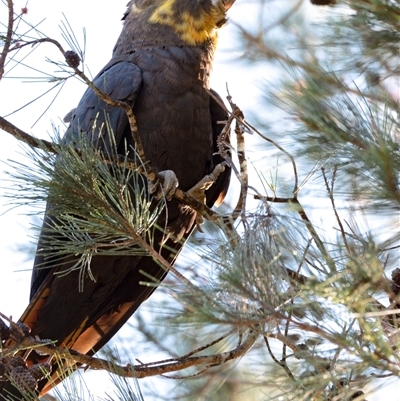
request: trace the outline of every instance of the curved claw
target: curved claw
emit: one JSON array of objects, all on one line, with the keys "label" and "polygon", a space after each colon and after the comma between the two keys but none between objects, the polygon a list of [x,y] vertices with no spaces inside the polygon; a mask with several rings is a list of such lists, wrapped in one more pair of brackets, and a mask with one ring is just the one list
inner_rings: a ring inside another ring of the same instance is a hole
[{"label": "curved claw", "polygon": [[[226,163],[219,163],[210,174],[203,177],[203,179],[190,189],[186,192],[195,198],[202,203],[206,203],[206,195],[205,193],[217,179],[218,177],[225,169]],[[199,231],[202,232],[201,226],[204,222],[203,216],[198,213],[196,215],[196,224]]]},{"label": "curved claw", "polygon": [[172,170],[166,170],[158,173],[160,179],[155,182],[149,182],[149,186],[148,186],[150,194],[154,194],[157,199],[161,199],[164,196],[167,200],[171,200],[179,184],[178,180],[175,174]]}]

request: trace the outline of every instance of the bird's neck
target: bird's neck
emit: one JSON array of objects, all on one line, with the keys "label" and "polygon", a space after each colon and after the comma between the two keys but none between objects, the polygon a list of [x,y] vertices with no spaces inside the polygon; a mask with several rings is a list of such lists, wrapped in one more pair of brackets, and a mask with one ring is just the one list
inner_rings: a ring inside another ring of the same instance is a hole
[{"label": "bird's neck", "polygon": [[209,77],[214,56],[215,48],[215,40],[211,39],[207,40],[197,46],[189,45],[179,38],[169,26],[159,26],[155,31],[148,31],[153,27],[148,25],[142,30],[133,29],[135,26],[130,26],[131,22],[129,19],[125,24],[120,36],[114,48],[113,54],[113,58],[123,58],[129,60],[143,70],[148,70],[151,64],[165,64],[166,68],[183,68],[185,69],[185,73],[193,76],[202,81],[204,87],[209,88]]}]

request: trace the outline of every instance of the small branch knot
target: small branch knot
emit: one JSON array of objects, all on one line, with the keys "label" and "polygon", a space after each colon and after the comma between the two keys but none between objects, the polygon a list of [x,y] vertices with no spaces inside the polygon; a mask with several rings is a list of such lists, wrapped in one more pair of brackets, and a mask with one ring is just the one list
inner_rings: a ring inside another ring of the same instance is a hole
[{"label": "small branch knot", "polygon": [[81,60],[79,56],[76,52],[69,50],[64,53],[65,60],[69,67],[74,68],[78,68],[79,64],[80,64]]},{"label": "small branch knot", "polygon": [[394,269],[391,276],[392,278],[392,289],[395,295],[399,295],[400,293],[400,269],[398,268]]}]

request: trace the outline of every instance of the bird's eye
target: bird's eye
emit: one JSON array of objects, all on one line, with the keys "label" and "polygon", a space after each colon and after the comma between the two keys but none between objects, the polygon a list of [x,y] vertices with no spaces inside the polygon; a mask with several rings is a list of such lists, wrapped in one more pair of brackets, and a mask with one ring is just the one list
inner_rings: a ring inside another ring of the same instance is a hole
[{"label": "bird's eye", "polygon": [[226,18],[222,18],[222,19],[217,21],[216,24],[217,27],[219,28],[223,26],[227,21],[227,19]]}]

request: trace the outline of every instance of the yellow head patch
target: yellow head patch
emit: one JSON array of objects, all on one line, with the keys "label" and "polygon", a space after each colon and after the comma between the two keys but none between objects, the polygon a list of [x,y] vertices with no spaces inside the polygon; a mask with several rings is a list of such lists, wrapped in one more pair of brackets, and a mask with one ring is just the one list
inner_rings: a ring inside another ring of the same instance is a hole
[{"label": "yellow head patch", "polygon": [[221,10],[211,5],[207,13],[203,8],[196,10],[196,15],[186,10],[179,11],[179,0],[165,0],[157,7],[150,17],[149,22],[167,25],[173,28],[183,41],[190,45],[194,45],[202,43],[210,39],[215,42],[217,36],[216,33],[218,22],[225,16],[221,16]]}]

